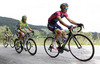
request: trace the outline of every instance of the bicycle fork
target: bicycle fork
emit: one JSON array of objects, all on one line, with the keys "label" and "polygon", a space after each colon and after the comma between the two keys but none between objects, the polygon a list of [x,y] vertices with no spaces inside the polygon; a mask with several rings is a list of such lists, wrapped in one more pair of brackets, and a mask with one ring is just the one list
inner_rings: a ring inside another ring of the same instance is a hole
[{"label": "bicycle fork", "polygon": [[82,48],[81,44],[79,42],[76,37],[73,36],[73,39],[75,43],[78,48],[78,49]]}]

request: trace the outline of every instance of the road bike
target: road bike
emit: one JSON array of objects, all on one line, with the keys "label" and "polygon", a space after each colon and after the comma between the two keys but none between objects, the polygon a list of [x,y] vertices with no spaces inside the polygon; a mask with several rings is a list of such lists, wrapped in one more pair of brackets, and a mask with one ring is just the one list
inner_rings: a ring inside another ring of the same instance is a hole
[{"label": "road bike", "polygon": [[[81,61],[87,61],[93,58],[94,54],[95,51],[94,46],[91,40],[86,36],[82,34],[75,34],[73,33],[75,29],[76,31],[77,27],[79,30],[77,30],[77,33],[81,31],[82,29],[82,27],[79,27],[75,26],[74,25],[73,30],[69,30],[69,33],[65,35],[67,35],[68,36],[65,42],[64,43],[60,43],[62,42],[58,39],[56,42],[57,50],[54,49],[52,45],[52,40],[53,42],[54,37],[47,37],[44,41],[44,47],[45,51],[50,57],[54,58],[58,56],[60,54],[58,53],[63,53],[65,51],[69,52],[77,59]],[[67,46],[68,50],[65,50],[65,48],[68,44],[68,48]]]},{"label": "road bike", "polygon": [[13,36],[8,36],[8,42],[5,37],[3,40],[3,44],[6,49],[9,44],[13,49],[14,47],[14,43]]},{"label": "road bike", "polygon": [[24,48],[24,50],[29,52],[31,55],[35,55],[37,51],[37,46],[35,42],[31,37],[34,36],[34,33],[30,32],[31,33],[26,33],[24,37],[25,37],[25,40],[23,40],[23,39],[19,41],[18,39],[15,39],[14,44],[15,42],[15,48],[16,52],[20,54],[23,50]]}]

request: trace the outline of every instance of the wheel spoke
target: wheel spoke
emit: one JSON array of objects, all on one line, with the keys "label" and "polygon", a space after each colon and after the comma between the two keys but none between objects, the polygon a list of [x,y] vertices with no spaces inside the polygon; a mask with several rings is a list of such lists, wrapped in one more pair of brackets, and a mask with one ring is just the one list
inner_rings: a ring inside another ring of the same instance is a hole
[{"label": "wheel spoke", "polygon": [[35,55],[37,51],[37,46],[34,40],[33,39],[29,39],[26,44],[27,49],[28,51],[31,55]]},{"label": "wheel spoke", "polygon": [[[73,35],[75,36],[71,38],[70,41],[70,45],[69,46],[71,54],[77,59],[83,61],[87,61],[91,59],[93,57],[94,53],[94,48],[93,44],[90,40],[90,39],[85,36],[80,34],[75,34],[77,35]],[[78,47],[80,48],[77,48]]]},{"label": "wheel spoke", "polygon": [[[56,50],[52,47],[52,43],[54,38],[50,37],[49,37],[45,39],[44,44],[44,48],[46,52],[50,57],[54,58],[58,56],[59,54],[58,50]],[[57,42],[56,45],[58,48]]]},{"label": "wheel spoke", "polygon": [[15,42],[15,49],[17,53],[21,53],[23,49],[22,44],[21,46],[21,42],[22,41],[18,42],[18,38],[17,40],[16,38],[14,44]]}]

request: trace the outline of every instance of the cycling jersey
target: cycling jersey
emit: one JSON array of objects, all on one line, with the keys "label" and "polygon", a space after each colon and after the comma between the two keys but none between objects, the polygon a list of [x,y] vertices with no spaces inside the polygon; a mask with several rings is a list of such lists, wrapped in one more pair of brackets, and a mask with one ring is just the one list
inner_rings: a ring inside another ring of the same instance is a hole
[{"label": "cycling jersey", "polygon": [[53,24],[57,23],[59,17],[60,18],[66,17],[67,19],[68,15],[67,13],[63,14],[62,13],[61,11],[58,11],[53,14],[51,16],[48,20],[48,23]]},{"label": "cycling jersey", "polygon": [[10,32],[10,30],[6,31],[8,30],[5,30],[5,33],[9,34]]},{"label": "cycling jersey", "polygon": [[8,36],[10,34],[10,30],[7,31],[6,29],[4,32],[4,36]]},{"label": "cycling jersey", "polygon": [[20,21],[17,26],[17,28],[18,30],[20,26],[22,29],[29,26],[28,23],[24,23],[21,21]]},{"label": "cycling jersey", "polygon": [[54,33],[55,33],[57,29],[63,30],[57,23],[59,18],[63,18],[64,17],[68,18],[68,14],[67,13],[63,14],[62,13],[61,11],[58,11],[53,14],[51,16],[48,20],[48,29]]}]

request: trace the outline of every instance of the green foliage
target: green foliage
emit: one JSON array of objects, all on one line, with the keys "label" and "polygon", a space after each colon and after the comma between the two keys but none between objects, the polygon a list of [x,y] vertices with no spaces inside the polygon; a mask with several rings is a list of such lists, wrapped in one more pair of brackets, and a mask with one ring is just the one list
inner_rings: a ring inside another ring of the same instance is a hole
[{"label": "green foliage", "polygon": [[[19,20],[13,19],[12,18],[0,17],[0,26],[5,26],[5,25],[9,27],[10,28],[12,33],[15,34],[16,25],[18,24]],[[29,25],[33,30],[37,30],[42,33],[40,34],[43,35],[45,34],[43,30],[40,29],[47,29],[46,26],[40,26],[30,25],[29,23]]]},{"label": "green foliage", "polygon": [[[50,31],[48,30],[46,26],[39,26],[31,25],[29,24],[30,27],[35,31],[35,35],[33,36],[36,37],[32,39],[36,40],[37,44],[39,45],[43,45],[45,37],[54,36],[54,34]],[[8,26],[10,30],[13,34],[15,34],[15,30],[17,23],[18,25],[19,20],[13,19],[12,18],[0,17],[0,42],[1,44],[4,37],[5,39],[3,32],[4,34],[4,30],[6,26]],[[100,46],[100,33],[94,32],[80,32],[80,33],[85,35],[90,38],[95,45],[99,44]],[[14,39],[17,38],[16,34],[14,38]],[[68,31],[64,31],[67,33],[68,33]],[[75,30],[74,33],[77,33]],[[60,39],[61,41],[61,36]],[[81,38],[81,40],[82,40],[82,39]]]}]

